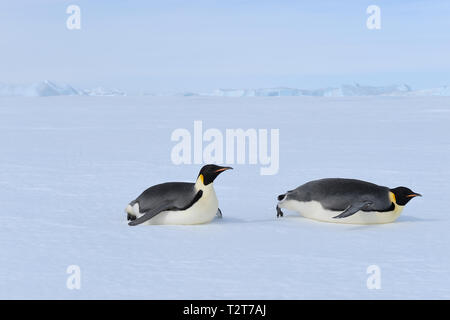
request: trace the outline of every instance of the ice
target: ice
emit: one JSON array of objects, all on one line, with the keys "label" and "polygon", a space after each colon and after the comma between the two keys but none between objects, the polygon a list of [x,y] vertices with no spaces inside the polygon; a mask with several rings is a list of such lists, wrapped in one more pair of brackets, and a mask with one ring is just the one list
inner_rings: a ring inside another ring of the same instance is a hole
[{"label": "ice", "polygon": [[80,94],[80,92],[67,84],[59,84],[59,85],[47,80],[35,83],[27,85],[23,84],[16,85],[8,84],[0,84],[0,96],[14,96],[39,97],[52,96],[67,95],[71,96]]},{"label": "ice", "polygon": [[311,90],[282,87],[276,88],[250,89],[219,89],[209,93],[201,93],[198,95],[209,96],[236,97],[263,96],[317,96],[334,97],[357,96],[397,95],[403,95],[410,92],[411,88],[407,85],[375,86],[362,86],[358,84],[353,85],[342,85],[339,87],[333,87]]},{"label": "ice", "polygon": [[[450,146],[449,141],[450,97],[237,97],[131,97],[56,96],[38,98],[0,97],[0,203],[2,207],[0,237],[0,298],[125,299],[281,299],[326,298],[349,299],[450,298],[449,212],[450,174]],[[214,183],[224,218],[207,225],[128,227],[124,207],[150,185],[168,181],[194,181],[201,165],[172,165],[170,150],[176,144],[170,140],[172,131],[180,127],[192,130],[194,120],[202,120],[204,128],[280,129],[280,172],[275,176],[260,176],[258,165],[233,164],[234,169],[219,176]],[[310,180],[324,177],[357,178],[392,187],[404,185],[424,195],[410,202],[397,222],[384,225],[358,226],[323,223],[303,218],[292,212],[285,212],[286,217],[276,219],[276,196]],[[69,290],[66,286],[68,265],[78,265],[81,269],[81,290]],[[366,285],[369,265],[378,265],[381,270],[381,290],[369,290]]]},{"label": "ice", "polygon": [[440,87],[429,89],[424,89],[411,92],[410,95],[417,96],[450,96],[450,87],[448,86],[442,86],[444,87]]},{"label": "ice", "polygon": [[83,90],[83,94],[90,96],[125,96],[126,94],[125,92],[118,89],[110,89],[102,87],[97,87],[93,89],[87,89]]},{"label": "ice", "polygon": [[110,89],[99,87],[92,89],[76,89],[68,84],[59,84],[45,79],[44,81],[27,84],[4,84],[0,83],[0,96],[7,96],[39,97],[60,96],[72,96],[77,95],[100,96],[123,96],[127,94],[119,89]]},{"label": "ice", "polygon": [[[349,97],[354,96],[358,97],[369,96],[450,96],[450,88],[446,86],[434,88],[414,90],[409,86],[405,84],[399,85],[375,86],[371,86],[356,84],[351,85],[345,84],[338,87],[331,87],[315,89],[301,89],[285,87],[250,89],[219,89],[209,92],[193,92],[163,93],[141,94],[139,95],[162,96],[180,96],[191,97],[195,96],[218,97],[243,97],[300,96],[325,97]],[[48,80],[27,85],[23,84],[19,85],[15,84],[0,84],[0,96],[24,96],[31,97],[64,96],[82,95],[93,96],[124,96],[129,95],[125,91],[115,88],[111,89],[102,87],[98,87],[91,89],[76,89],[72,86],[68,84],[57,84]]]}]

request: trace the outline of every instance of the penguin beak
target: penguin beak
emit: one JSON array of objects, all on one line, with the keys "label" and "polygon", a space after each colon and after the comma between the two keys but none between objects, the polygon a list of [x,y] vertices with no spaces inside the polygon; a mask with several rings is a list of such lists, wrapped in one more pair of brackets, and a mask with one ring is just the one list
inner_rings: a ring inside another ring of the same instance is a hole
[{"label": "penguin beak", "polygon": [[213,172],[215,172],[216,173],[225,171],[230,169],[234,169],[231,167],[221,167],[221,168]]},{"label": "penguin beak", "polygon": [[414,194],[410,194],[406,196],[406,197],[410,198],[417,197],[417,196],[422,197],[422,195],[418,193],[412,193]]}]

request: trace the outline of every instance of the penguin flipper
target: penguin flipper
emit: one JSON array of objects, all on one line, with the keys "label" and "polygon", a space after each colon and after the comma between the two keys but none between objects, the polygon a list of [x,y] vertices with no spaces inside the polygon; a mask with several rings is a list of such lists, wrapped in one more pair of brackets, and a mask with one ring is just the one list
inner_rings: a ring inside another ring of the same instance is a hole
[{"label": "penguin flipper", "polygon": [[373,202],[369,201],[365,200],[367,201],[359,201],[352,204],[347,207],[343,212],[338,215],[333,217],[333,218],[337,218],[339,219],[348,217],[363,209],[368,209],[372,203]]},{"label": "penguin flipper", "polygon": [[172,204],[171,206],[171,201],[163,201],[161,204],[154,208],[147,211],[140,217],[136,219],[129,222],[128,225],[131,226],[135,226],[140,224],[152,218],[162,212],[173,208]]},{"label": "penguin flipper", "polygon": [[216,216],[220,219],[224,218],[223,217],[222,212],[219,207],[218,210],[216,214]]},{"label": "penguin flipper", "polygon": [[152,218],[160,213],[164,211],[171,210],[177,211],[178,210],[185,210],[189,208],[201,198],[203,191],[199,190],[195,196],[187,205],[183,206],[179,205],[180,206],[175,206],[172,200],[166,200],[162,201],[154,208],[145,211],[143,215],[137,219],[129,222],[128,225],[131,226],[135,226],[140,224]]}]

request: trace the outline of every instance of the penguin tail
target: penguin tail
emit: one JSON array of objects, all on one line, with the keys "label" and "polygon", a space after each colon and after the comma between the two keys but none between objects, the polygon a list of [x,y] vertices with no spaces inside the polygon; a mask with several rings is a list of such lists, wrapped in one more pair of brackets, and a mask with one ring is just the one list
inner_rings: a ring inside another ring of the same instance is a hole
[{"label": "penguin tail", "polygon": [[136,218],[136,214],[133,207],[136,202],[137,201],[133,201],[125,208],[125,212],[127,215],[127,220],[129,220],[134,221]]},{"label": "penguin tail", "polygon": [[134,214],[134,212],[132,207],[129,203],[128,205],[125,209],[125,213],[130,214]]},{"label": "penguin tail", "polygon": [[276,207],[277,217],[278,218],[283,217],[284,215],[280,207],[281,204],[282,206],[283,201],[286,200],[288,193],[286,193],[284,194],[278,195],[277,199],[279,202]]},{"label": "penguin tail", "polygon": [[280,207],[277,205],[276,208],[277,214],[277,218],[283,217],[284,215]]}]

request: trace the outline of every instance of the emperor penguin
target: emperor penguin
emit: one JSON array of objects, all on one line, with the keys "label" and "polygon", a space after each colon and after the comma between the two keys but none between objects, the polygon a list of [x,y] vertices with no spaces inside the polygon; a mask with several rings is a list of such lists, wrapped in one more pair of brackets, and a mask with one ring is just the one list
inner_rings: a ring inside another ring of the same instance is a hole
[{"label": "emperor penguin", "polygon": [[282,217],[283,215],[281,208],[298,212],[304,217],[326,222],[356,224],[380,224],[393,222],[399,217],[405,205],[413,198],[421,195],[405,187],[398,187],[393,189],[368,182],[354,179],[332,178],[328,178],[308,182],[302,185],[297,188],[286,193],[278,196],[277,213],[277,217]]},{"label": "emperor penguin", "polygon": [[220,218],[223,215],[218,207],[218,200],[213,186],[213,182],[219,174],[227,170],[232,169],[231,167],[223,167],[212,164],[209,164],[202,167],[195,183],[181,182],[171,182],[159,184],[151,187],[146,190],[138,197],[129,203],[125,210],[130,226],[135,226],[141,224],[150,225],[161,224],[184,225],[201,224],[210,222],[217,214]]}]

